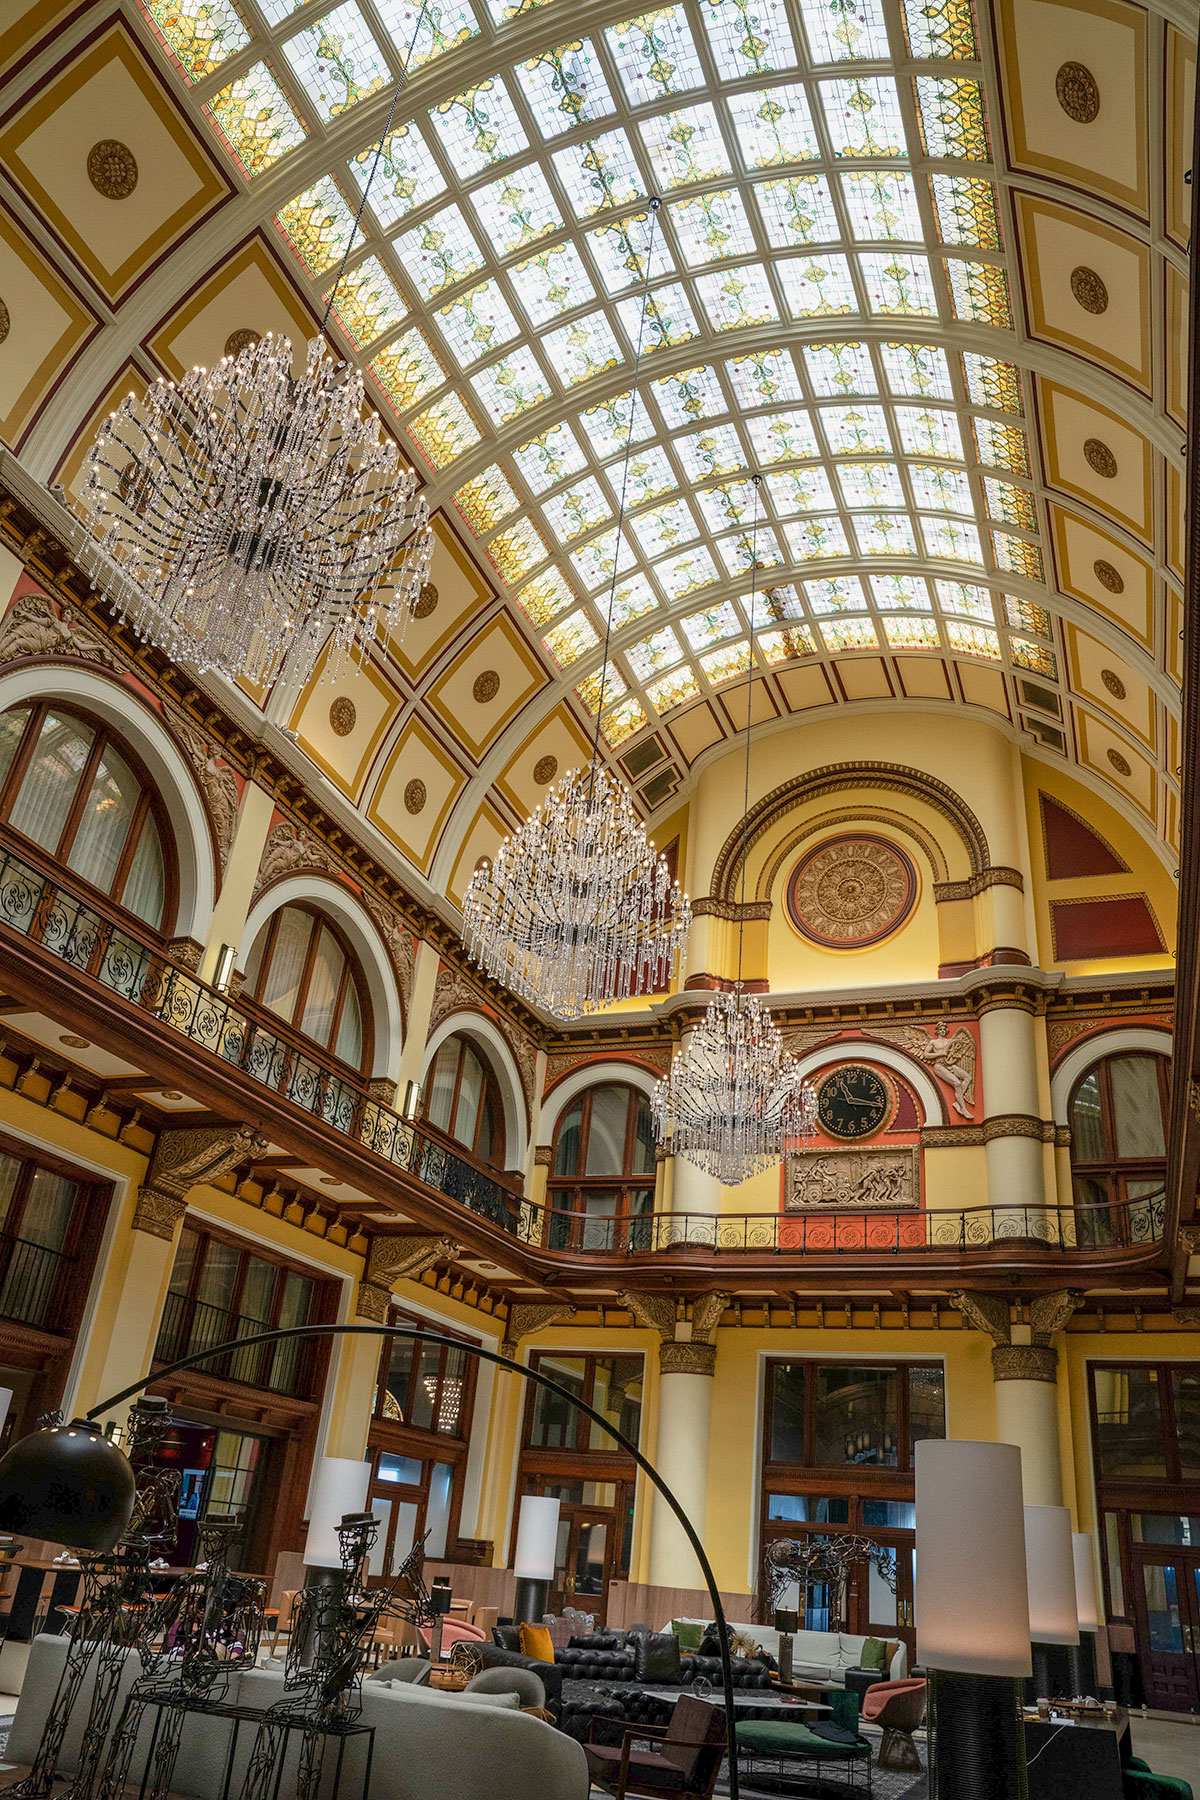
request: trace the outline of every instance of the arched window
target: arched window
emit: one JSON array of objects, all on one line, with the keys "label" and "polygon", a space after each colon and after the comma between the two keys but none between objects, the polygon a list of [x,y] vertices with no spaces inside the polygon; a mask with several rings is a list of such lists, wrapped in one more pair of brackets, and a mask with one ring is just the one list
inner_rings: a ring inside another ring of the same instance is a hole
[{"label": "arched window", "polygon": [[365,1002],[365,985],[353,953],[335,926],[322,913],[303,905],[286,905],[273,914],[256,936],[248,960],[244,993],[356,1070],[366,1068],[370,1052],[370,1014]]},{"label": "arched window", "polygon": [[425,1080],[422,1113],[424,1120],[460,1143],[480,1161],[497,1169],[504,1167],[505,1145],[503,1104],[495,1073],[474,1044],[465,1035],[453,1034],[439,1047]]},{"label": "arched window", "polygon": [[[1168,1058],[1144,1052],[1127,1052],[1110,1056],[1092,1066],[1077,1083],[1070,1100],[1071,1152],[1074,1196],[1077,1207],[1129,1202],[1128,1229],[1135,1238],[1150,1221],[1135,1203],[1163,1188],[1166,1168],[1166,1125],[1168,1102]],[[1126,1225],[1121,1212],[1079,1214],[1079,1230],[1093,1243],[1120,1241]]]},{"label": "arched window", "polygon": [[0,715],[0,819],[58,863],[157,930],[166,930],[174,911],[174,874],[169,832],[159,796],[131,753],[118,743],[110,727],[52,702],[18,705]]},{"label": "arched window", "polygon": [[636,1248],[648,1237],[648,1215],[652,1212],[655,1181],[654,1137],[648,1098],[636,1088],[620,1083],[605,1083],[585,1091],[566,1108],[556,1126],[549,1192],[548,1241],[551,1247],[574,1247],[603,1250],[621,1248],[627,1240]]}]

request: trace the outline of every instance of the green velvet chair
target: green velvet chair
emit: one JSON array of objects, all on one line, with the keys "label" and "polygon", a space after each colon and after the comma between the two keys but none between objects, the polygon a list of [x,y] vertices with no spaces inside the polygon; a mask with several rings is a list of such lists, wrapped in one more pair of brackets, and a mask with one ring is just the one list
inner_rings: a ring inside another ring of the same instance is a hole
[{"label": "green velvet chair", "polygon": [[1194,1800],[1192,1786],[1182,1777],[1157,1774],[1150,1770],[1144,1759],[1133,1757],[1123,1771],[1123,1784],[1126,1800]]}]

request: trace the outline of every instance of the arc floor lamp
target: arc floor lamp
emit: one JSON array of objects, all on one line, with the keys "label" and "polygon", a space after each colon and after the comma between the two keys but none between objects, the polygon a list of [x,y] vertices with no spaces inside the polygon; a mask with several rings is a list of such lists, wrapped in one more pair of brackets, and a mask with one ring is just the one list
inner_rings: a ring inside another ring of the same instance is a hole
[{"label": "arc floor lamp", "polygon": [[673,1512],[697,1558],[712,1605],[718,1636],[729,1745],[729,1800],[739,1800],[733,1676],[724,1611],[714,1573],[693,1524],[667,1483],[634,1443],[600,1413],[550,1377],[498,1353],[434,1330],[396,1325],[330,1323],[281,1328],[231,1340],[178,1359],[96,1404],[86,1415],[63,1424],[42,1427],[15,1443],[0,1461],[0,1529],[61,1544],[74,1549],[105,1553],[117,1544],[129,1523],[134,1503],[135,1477],[127,1456],[102,1431],[98,1420],[157,1381],[225,1354],[265,1344],[299,1338],[345,1336],[397,1337],[449,1346],[514,1373],[557,1396],[606,1432],[635,1462]]}]

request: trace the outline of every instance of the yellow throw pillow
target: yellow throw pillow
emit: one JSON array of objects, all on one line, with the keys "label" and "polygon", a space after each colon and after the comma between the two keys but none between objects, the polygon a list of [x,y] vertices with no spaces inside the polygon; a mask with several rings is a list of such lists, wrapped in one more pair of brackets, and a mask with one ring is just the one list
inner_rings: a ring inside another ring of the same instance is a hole
[{"label": "yellow throw pillow", "polygon": [[549,1629],[544,1626],[534,1626],[523,1622],[519,1627],[520,1654],[544,1663],[553,1663],[555,1659],[554,1647]]}]

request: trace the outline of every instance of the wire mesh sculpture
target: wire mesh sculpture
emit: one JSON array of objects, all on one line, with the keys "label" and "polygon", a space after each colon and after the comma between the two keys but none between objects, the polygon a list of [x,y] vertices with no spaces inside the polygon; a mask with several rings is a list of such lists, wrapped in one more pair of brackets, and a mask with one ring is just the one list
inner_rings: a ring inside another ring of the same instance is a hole
[{"label": "wire mesh sculpture", "polygon": [[849,1584],[857,1568],[865,1564],[875,1568],[893,1594],[897,1592],[898,1570],[896,1550],[857,1533],[836,1533],[797,1540],[783,1539],[767,1544],[760,1563],[759,1606],[766,1615],[773,1612],[794,1584],[805,1602],[800,1611],[807,1611],[807,1595],[813,1587],[825,1586],[828,1596],[828,1630],[839,1631],[843,1628]]}]

